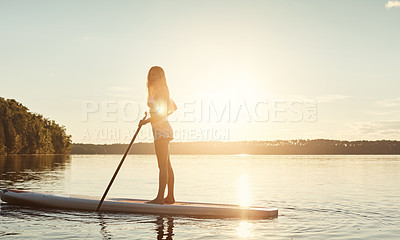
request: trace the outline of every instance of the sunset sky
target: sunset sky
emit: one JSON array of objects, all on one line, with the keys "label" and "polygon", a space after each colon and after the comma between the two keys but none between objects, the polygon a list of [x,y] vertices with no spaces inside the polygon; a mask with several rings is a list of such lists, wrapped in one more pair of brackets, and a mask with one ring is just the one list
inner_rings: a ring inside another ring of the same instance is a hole
[{"label": "sunset sky", "polygon": [[[383,0],[335,1],[4,1],[0,2],[0,97],[16,99],[31,110],[65,125],[74,142],[97,143],[129,142],[130,135],[145,111],[147,70],[154,65],[162,66],[165,70],[172,97],[178,106],[178,111],[171,116],[171,123],[176,133],[176,141],[221,140],[237,141],[244,140],[306,139],[322,138],[356,140],[400,139],[400,30],[400,2]],[[150,141],[150,126],[145,126],[138,141]]]}]

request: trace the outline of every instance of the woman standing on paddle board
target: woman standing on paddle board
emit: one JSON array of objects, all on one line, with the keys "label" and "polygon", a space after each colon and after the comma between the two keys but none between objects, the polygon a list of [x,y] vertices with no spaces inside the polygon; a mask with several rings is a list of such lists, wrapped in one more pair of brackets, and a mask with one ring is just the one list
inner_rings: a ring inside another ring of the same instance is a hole
[{"label": "woman standing on paddle board", "polygon": [[[149,70],[147,78],[147,85],[148,95],[147,104],[150,109],[150,118],[145,120],[141,120],[140,125],[144,125],[150,122],[152,126],[155,150],[158,163],[159,173],[159,184],[157,197],[153,200],[147,203],[162,204],[166,203],[171,204],[175,202],[174,193],[174,174],[170,160],[169,147],[169,143],[173,138],[173,131],[167,117],[174,112],[177,108],[170,95],[164,71],[160,66],[154,66]],[[164,196],[166,186],[168,186],[168,191],[166,199]]]}]

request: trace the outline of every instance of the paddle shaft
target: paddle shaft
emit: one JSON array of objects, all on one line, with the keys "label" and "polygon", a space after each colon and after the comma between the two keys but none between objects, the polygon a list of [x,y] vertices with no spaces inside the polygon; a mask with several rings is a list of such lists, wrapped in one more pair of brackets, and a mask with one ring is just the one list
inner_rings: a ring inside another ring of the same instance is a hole
[{"label": "paddle shaft", "polygon": [[[123,163],[131,148],[142,126],[142,125],[139,124],[138,128],[135,133],[128,147],[115,172],[104,193],[96,209],[96,212],[98,212],[103,202],[117,175]],[[145,120],[146,116],[147,118],[147,113],[146,111],[145,116],[142,120]]]}]

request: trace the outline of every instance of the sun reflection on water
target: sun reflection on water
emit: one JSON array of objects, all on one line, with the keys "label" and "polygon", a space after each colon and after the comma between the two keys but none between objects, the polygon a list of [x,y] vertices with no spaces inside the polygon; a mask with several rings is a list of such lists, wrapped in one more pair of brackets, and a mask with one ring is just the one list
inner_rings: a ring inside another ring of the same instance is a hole
[{"label": "sun reflection on water", "polygon": [[249,190],[249,184],[248,175],[246,174],[241,174],[239,178],[239,194],[238,199],[239,197],[239,202],[240,206],[245,207],[249,207],[251,203],[251,196]]},{"label": "sun reflection on water", "polygon": [[237,226],[237,233],[240,238],[245,239],[251,236],[253,225],[252,223],[246,221],[241,221],[239,224],[238,228]]}]

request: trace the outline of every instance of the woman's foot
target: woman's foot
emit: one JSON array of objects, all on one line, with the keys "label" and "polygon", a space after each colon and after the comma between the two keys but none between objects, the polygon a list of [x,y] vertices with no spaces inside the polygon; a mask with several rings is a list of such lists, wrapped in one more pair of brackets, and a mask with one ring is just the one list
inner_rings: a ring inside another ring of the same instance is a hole
[{"label": "woman's foot", "polygon": [[175,201],[174,197],[166,196],[168,197],[164,198],[164,203],[167,204],[171,204],[175,203]]},{"label": "woman's foot", "polygon": [[156,199],[149,201],[148,201],[144,203],[155,204],[164,204],[164,200],[161,198],[162,199],[157,198]]}]

